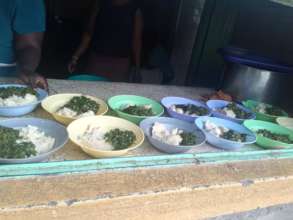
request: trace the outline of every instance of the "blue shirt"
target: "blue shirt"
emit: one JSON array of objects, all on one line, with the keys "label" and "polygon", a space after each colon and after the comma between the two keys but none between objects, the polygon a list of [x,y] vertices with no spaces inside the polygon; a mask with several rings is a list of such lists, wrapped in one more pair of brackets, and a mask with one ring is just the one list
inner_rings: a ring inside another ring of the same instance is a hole
[{"label": "blue shirt", "polygon": [[14,34],[27,34],[37,32],[45,32],[45,9],[43,0],[0,0],[0,63],[6,63],[8,64],[16,62],[15,58],[14,47]]}]

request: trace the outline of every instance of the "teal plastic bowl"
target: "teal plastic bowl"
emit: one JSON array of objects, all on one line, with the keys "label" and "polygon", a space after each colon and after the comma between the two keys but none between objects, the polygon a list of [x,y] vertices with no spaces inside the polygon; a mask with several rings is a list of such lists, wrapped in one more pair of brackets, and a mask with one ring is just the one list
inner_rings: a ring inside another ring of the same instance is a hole
[{"label": "teal plastic bowl", "polygon": [[88,74],[78,74],[74,75],[70,76],[69,75],[68,80],[83,81],[110,81],[106,78],[101,76],[99,76]]},{"label": "teal plastic bowl", "polygon": [[158,117],[164,114],[164,109],[162,105],[161,105],[157,102],[151,99],[139,96],[129,95],[118,95],[120,96],[115,96],[111,98],[108,100],[108,104],[113,111],[121,118],[123,118],[136,124],[138,124],[143,120],[150,117],[142,116],[131,115],[123,112],[121,110],[122,107],[126,105],[151,105],[154,113],[155,114],[151,117]]}]

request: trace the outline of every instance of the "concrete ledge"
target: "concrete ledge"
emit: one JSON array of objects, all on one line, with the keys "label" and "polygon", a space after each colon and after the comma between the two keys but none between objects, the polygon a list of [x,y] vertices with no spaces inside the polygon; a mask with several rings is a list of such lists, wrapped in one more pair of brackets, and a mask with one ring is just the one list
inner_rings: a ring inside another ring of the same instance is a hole
[{"label": "concrete ledge", "polygon": [[219,165],[198,165],[173,167],[157,169],[153,168],[145,169],[120,170],[94,173],[85,175],[69,175],[40,177],[23,179],[8,179],[0,181],[0,205],[1,209],[0,219],[98,219],[123,219],[197,219],[250,210],[260,207],[264,207],[293,202],[293,160],[266,160],[238,163],[234,163]]},{"label": "concrete ledge", "polygon": [[60,202],[41,206],[3,209],[0,217],[7,220],[11,219],[15,220],[20,219],[72,219],[136,219],[140,220],[165,219],[189,219],[201,219],[228,213],[250,210],[259,207],[265,207],[286,202],[293,202],[293,179],[275,179],[270,181],[266,180],[260,181],[244,188],[242,184],[231,184],[209,187],[203,187],[195,189],[182,189],[177,191],[150,193],[143,195],[132,195],[113,198],[108,198],[88,200],[65,202]]}]

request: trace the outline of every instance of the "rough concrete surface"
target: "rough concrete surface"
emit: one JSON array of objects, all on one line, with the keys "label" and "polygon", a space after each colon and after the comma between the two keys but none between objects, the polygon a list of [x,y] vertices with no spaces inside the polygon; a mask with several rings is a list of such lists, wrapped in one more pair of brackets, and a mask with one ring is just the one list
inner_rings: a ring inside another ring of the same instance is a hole
[{"label": "rough concrete surface", "polygon": [[260,208],[247,212],[240,213],[229,215],[222,216],[209,219],[210,220],[292,220],[293,218],[293,204],[288,204],[284,205],[281,205],[265,208],[260,209]]}]

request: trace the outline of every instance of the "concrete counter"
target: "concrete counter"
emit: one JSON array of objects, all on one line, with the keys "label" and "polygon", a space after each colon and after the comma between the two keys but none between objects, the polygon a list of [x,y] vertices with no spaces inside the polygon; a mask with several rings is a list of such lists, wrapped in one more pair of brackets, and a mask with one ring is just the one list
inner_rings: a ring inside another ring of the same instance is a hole
[{"label": "concrete counter", "polygon": [[[255,146],[251,146],[240,152],[223,152],[207,145],[187,154],[177,155],[165,155],[157,151],[146,142],[143,146],[124,158],[101,160],[95,160],[86,155],[77,147],[70,143],[52,157],[48,163],[31,164],[25,165],[0,166],[0,219],[167,219],[198,219],[205,218],[280,204],[293,202],[293,167],[293,150],[263,151]],[[159,100],[165,96],[180,96],[197,99],[202,95],[211,92],[207,89],[178,87],[165,87],[159,86],[116,83],[93,82],[81,82],[54,80],[50,80],[50,93],[81,93],[95,96],[106,100],[112,96],[120,94],[131,94],[144,96]],[[46,118],[52,118],[40,108],[31,116]]]}]

